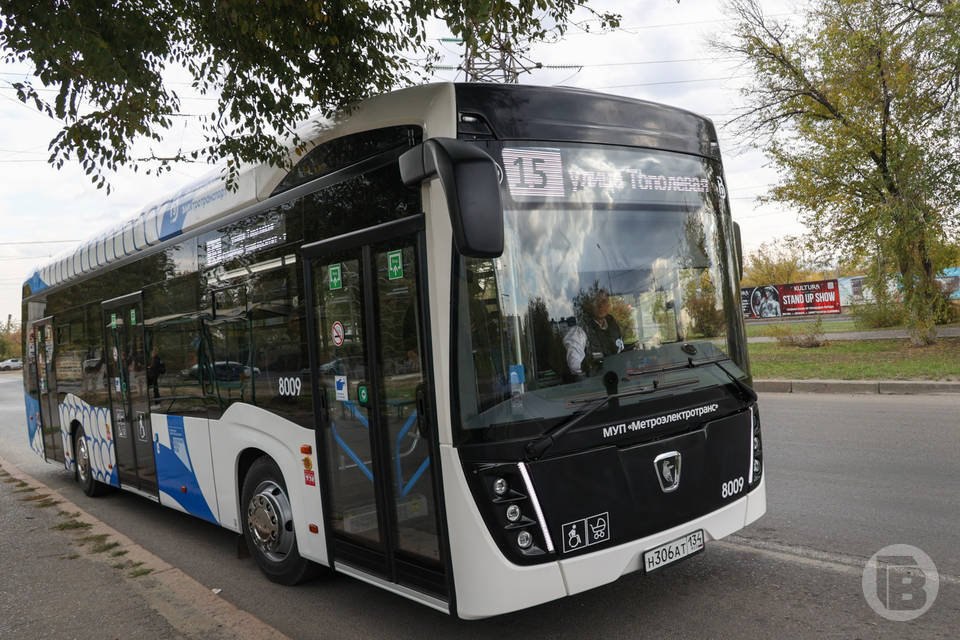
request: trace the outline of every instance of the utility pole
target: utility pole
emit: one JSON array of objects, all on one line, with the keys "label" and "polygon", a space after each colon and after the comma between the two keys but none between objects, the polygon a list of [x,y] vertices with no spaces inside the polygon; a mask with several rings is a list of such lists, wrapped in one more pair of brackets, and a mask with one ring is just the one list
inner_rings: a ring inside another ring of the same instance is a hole
[{"label": "utility pole", "polygon": [[[529,48],[529,44],[518,45],[520,50],[515,50],[508,45],[498,41],[492,41],[488,44],[478,43],[471,46],[465,45],[462,64],[458,66],[434,66],[435,70],[464,71],[467,82],[481,82],[514,84],[518,83],[521,74],[543,69],[582,70],[582,65],[544,65],[540,63],[527,62],[526,52]],[[458,38],[445,38],[440,41],[463,45],[464,41]]]},{"label": "utility pole", "polygon": [[463,66],[468,82],[495,82],[513,84],[518,83],[519,71],[516,59],[510,52],[494,44],[486,45],[478,42],[473,46],[465,47]]}]

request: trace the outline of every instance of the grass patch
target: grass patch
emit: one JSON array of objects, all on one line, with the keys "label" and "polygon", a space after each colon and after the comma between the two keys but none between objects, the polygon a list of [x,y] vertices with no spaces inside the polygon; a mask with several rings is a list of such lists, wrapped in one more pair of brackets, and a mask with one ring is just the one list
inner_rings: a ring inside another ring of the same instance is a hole
[{"label": "grass patch", "polygon": [[111,557],[120,557],[126,555],[129,551],[125,549],[119,549],[110,553]]},{"label": "grass patch", "polygon": [[908,380],[960,380],[960,338],[940,338],[934,346],[912,347],[907,339],[895,340],[836,341],[817,348],[805,349],[772,343],[754,343],[749,345],[752,374],[757,380],[774,379]]},{"label": "grass patch", "polygon": [[76,518],[80,516],[80,512],[78,511],[76,512],[58,511],[58,515],[63,517],[70,518]]},{"label": "grass patch", "polygon": [[[801,332],[813,322],[810,318],[803,320],[785,320],[773,322],[754,323],[750,322],[745,324],[747,337],[771,337],[776,338],[786,332]],[[849,332],[858,330],[853,320],[843,320],[837,321],[823,320],[823,333]]]},{"label": "grass patch", "polygon": [[98,543],[92,546],[88,551],[93,554],[104,553],[111,550],[115,549],[120,546],[120,542],[112,541],[110,542],[104,542]]},{"label": "grass patch", "polygon": [[84,546],[88,543],[92,543],[94,546],[104,544],[108,538],[108,534],[92,534],[77,539],[76,544],[80,546]]},{"label": "grass patch", "polygon": [[54,506],[62,502],[51,497],[48,497],[44,499],[36,502],[32,505],[38,508],[46,508]]},{"label": "grass patch", "polygon": [[128,573],[128,576],[132,578],[136,578],[144,576],[149,574],[153,572],[153,568],[145,568],[141,567],[133,570]]},{"label": "grass patch", "polygon": [[36,489],[27,485],[24,482],[21,487],[18,483],[18,488],[14,489],[13,493],[27,493],[36,491]]},{"label": "grass patch", "polygon": [[2,482],[7,483],[12,483],[17,482],[17,479],[12,477],[13,476],[9,476],[4,478],[3,478]]},{"label": "grass patch", "polygon": [[70,519],[53,526],[51,529],[64,531],[69,530],[89,529],[92,525],[91,524],[74,519]]},{"label": "grass patch", "polygon": [[26,502],[33,501],[37,501],[46,499],[50,498],[48,494],[34,494],[36,495],[25,496],[18,499],[20,501]]}]

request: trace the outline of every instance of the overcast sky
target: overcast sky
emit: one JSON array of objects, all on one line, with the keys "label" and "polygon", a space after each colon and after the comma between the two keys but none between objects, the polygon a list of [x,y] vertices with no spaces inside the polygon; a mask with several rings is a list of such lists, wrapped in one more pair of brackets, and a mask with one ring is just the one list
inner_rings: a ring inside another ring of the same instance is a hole
[{"label": "overcast sky", "polygon": [[[741,224],[746,252],[763,242],[804,232],[795,212],[777,205],[757,205],[755,197],[764,193],[777,177],[761,153],[740,147],[723,126],[743,103],[738,90],[747,79],[733,60],[719,58],[707,48],[707,38],[730,31],[718,0],[636,0],[592,3],[598,8],[608,8],[623,15],[622,27],[613,33],[583,33],[574,28],[559,42],[537,47],[533,56],[547,65],[575,66],[568,69],[546,69],[522,77],[520,82],[543,85],[566,85],[667,103],[711,117],[718,126],[734,218]],[[206,164],[182,165],[159,178],[125,170],[111,177],[113,193],[97,190],[74,164],[57,171],[46,164],[48,142],[58,131],[58,124],[17,101],[10,83],[29,75],[31,69],[24,65],[0,67],[0,230],[0,321],[5,322],[9,313],[19,320],[20,286],[36,265],[95,234],[99,230],[131,218],[147,203],[172,192],[193,179],[212,171]],[[766,13],[787,19],[796,15],[795,3],[787,0],[763,0]],[[193,139],[189,118],[185,118],[166,136],[168,149]],[[455,65],[461,50],[454,43],[442,42],[448,65]],[[184,110],[210,108],[210,98],[184,99]],[[463,80],[455,71],[437,71],[436,80]]]}]

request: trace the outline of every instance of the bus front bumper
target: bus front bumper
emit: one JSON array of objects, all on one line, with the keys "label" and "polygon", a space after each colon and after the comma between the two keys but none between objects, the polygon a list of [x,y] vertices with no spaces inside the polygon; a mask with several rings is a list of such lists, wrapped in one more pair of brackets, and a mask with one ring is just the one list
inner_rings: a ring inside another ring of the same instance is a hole
[{"label": "bus front bumper", "polygon": [[558,561],[563,578],[567,595],[579,593],[614,581],[623,575],[642,569],[644,552],[684,536],[699,529],[704,530],[706,546],[712,540],[718,540],[732,534],[760,518],[766,512],[765,473],[756,488],[744,497],[715,511],[683,524],[641,539],[584,555]]},{"label": "bus front bumper", "polygon": [[444,444],[441,449],[447,519],[450,529],[449,541],[456,595],[455,614],[462,619],[478,619],[516,611],[575,594],[613,582],[623,575],[641,569],[644,552],[699,529],[703,529],[705,544],[736,532],[761,517],[766,512],[765,473],[758,486],[745,496],[705,515],[666,530],[616,546],[553,562],[524,566],[511,563],[496,546],[467,487],[467,482],[454,448]]}]

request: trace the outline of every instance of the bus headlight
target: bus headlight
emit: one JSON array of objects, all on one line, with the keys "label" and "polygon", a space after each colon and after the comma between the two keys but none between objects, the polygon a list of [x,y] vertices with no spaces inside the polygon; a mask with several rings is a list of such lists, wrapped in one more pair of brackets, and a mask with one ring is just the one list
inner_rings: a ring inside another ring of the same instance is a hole
[{"label": "bus headlight", "polygon": [[751,446],[752,459],[749,474],[749,484],[751,488],[758,484],[762,475],[763,469],[763,458],[761,428],[758,406],[756,404],[752,407],[751,414],[752,433]]},{"label": "bus headlight", "polygon": [[533,542],[533,536],[527,531],[521,531],[517,536],[517,545],[522,549],[526,549],[530,547]]},{"label": "bus headlight", "polygon": [[470,475],[470,484],[475,498],[486,523],[502,552],[512,561],[519,564],[528,564],[545,561],[556,552],[545,523],[532,481],[524,463],[483,463],[475,464]]},{"label": "bus headlight", "polygon": [[521,515],[521,510],[516,504],[512,504],[507,507],[506,512],[506,516],[507,520],[511,522],[515,522],[519,519]]}]

